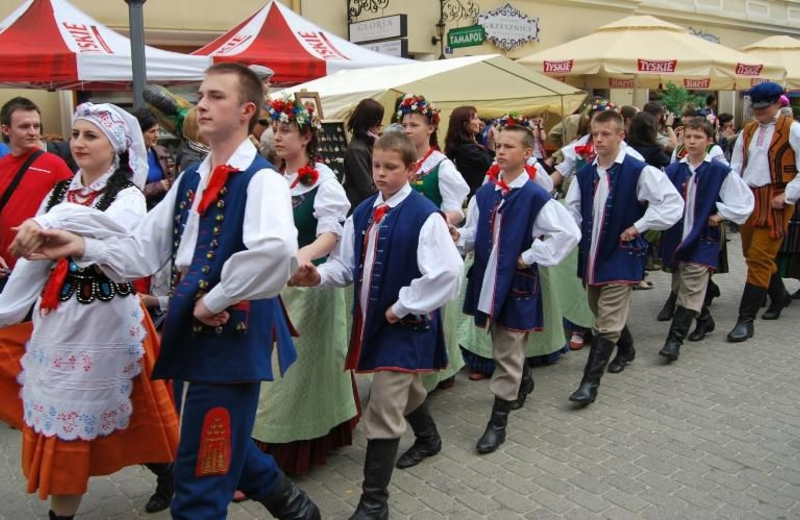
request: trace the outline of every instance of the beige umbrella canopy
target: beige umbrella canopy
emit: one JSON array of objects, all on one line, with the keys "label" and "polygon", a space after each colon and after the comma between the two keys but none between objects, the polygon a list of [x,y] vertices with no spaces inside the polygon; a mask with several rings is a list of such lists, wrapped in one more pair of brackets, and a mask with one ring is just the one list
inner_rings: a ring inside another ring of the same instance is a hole
[{"label": "beige umbrella canopy", "polygon": [[800,40],[795,39],[788,36],[771,36],[742,48],[743,52],[761,59],[768,60],[773,63],[780,65],[786,68],[785,87],[790,90],[800,90]]},{"label": "beige umbrella canopy", "polygon": [[601,27],[585,37],[521,58],[518,62],[582,88],[657,88],[671,82],[689,89],[712,90],[742,90],[767,79],[781,81],[786,73],[784,68],[755,56],[746,54],[708,41],[691,34],[684,28],[650,16],[632,16]]}]

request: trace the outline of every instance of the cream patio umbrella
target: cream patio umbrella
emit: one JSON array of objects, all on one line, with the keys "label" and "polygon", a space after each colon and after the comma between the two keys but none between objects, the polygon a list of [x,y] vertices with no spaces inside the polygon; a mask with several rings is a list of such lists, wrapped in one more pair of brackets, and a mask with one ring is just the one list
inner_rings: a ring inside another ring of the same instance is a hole
[{"label": "cream patio umbrella", "polygon": [[760,59],[768,60],[786,68],[785,87],[789,90],[800,90],[800,40],[795,39],[784,35],[779,36],[771,36],[742,48],[742,52],[756,57]]},{"label": "cream patio umbrella", "polygon": [[691,34],[684,28],[650,16],[632,16],[598,28],[585,37],[521,58],[518,62],[546,74],[582,88],[657,88],[671,82],[689,89],[710,90],[747,90],[753,84],[766,80],[782,81],[786,72],[783,67],[753,55],[749,55],[705,40]]}]

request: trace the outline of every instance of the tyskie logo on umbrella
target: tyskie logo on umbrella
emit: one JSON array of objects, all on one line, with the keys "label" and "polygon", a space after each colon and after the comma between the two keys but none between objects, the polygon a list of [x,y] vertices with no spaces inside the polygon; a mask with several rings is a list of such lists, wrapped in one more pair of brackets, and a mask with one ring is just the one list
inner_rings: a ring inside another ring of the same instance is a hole
[{"label": "tyskie logo on umbrella", "polygon": [[698,78],[694,79],[686,78],[684,80],[684,87],[687,89],[706,89],[710,88],[710,84],[711,82],[710,78]]},{"label": "tyskie logo on umbrella", "polygon": [[677,60],[658,60],[638,59],[637,62],[639,72],[658,73],[675,73],[677,65]]},{"label": "tyskie logo on umbrella", "polygon": [[735,71],[735,75],[748,76],[759,76],[763,68],[763,64],[747,64],[737,63]]},{"label": "tyskie logo on umbrella", "polygon": [[565,60],[561,61],[543,61],[543,69],[544,73],[571,73],[573,66],[573,60]]},{"label": "tyskie logo on umbrella", "polygon": [[98,28],[94,25],[89,26],[82,24],[63,22],[62,24],[76,45],[78,52],[82,53],[91,52],[104,52],[108,54],[115,54],[103,39]]}]

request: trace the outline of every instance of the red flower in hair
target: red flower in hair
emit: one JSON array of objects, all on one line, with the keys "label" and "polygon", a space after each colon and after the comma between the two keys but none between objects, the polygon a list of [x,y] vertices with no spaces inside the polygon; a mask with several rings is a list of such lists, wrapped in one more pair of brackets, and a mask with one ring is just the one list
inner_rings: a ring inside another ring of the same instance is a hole
[{"label": "red flower in hair", "polygon": [[318,181],[319,177],[319,172],[315,169],[309,166],[304,166],[298,170],[297,177],[289,188],[292,189],[296,187],[298,183],[302,183],[304,186],[309,187],[314,185]]},{"label": "red flower in hair", "polygon": [[593,143],[589,142],[584,145],[579,145],[574,147],[576,154],[586,162],[590,162],[594,160],[596,154],[595,153]]}]

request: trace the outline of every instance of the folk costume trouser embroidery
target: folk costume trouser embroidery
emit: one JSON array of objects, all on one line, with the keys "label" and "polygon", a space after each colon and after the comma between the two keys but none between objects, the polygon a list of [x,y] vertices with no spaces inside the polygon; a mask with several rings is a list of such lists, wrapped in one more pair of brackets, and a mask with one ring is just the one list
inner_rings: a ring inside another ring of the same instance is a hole
[{"label": "folk costume trouser embroidery", "polygon": [[677,300],[677,305],[699,313],[702,309],[705,294],[711,272],[709,268],[701,265],[690,263],[680,262],[677,271],[672,272],[672,292],[678,295]]}]

